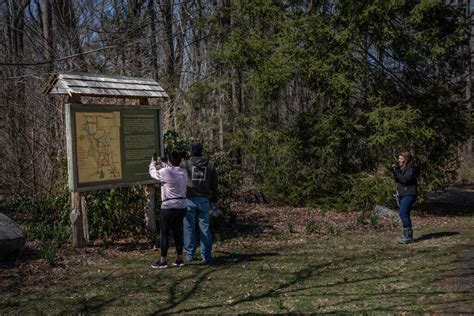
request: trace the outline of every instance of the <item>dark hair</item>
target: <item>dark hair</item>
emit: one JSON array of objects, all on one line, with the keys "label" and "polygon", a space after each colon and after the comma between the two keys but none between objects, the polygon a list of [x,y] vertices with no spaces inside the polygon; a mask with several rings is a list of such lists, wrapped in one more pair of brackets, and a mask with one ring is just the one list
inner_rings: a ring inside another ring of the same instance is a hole
[{"label": "dark hair", "polygon": [[190,146],[190,150],[191,156],[199,157],[202,156],[203,147],[201,143],[197,142],[193,142]]},{"label": "dark hair", "polygon": [[174,166],[179,166],[181,162],[181,160],[185,157],[185,153],[180,151],[174,150],[167,155],[168,159],[169,162]]}]

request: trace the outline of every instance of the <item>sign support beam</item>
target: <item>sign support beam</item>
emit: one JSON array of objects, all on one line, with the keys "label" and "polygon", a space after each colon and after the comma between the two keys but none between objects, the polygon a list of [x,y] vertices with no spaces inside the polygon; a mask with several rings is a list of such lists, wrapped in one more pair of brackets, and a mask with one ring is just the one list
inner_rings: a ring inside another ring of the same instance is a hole
[{"label": "sign support beam", "polygon": [[[85,235],[90,235],[84,229],[88,227],[88,223],[83,220],[87,220],[84,216],[86,204],[84,195],[80,192],[72,191],[71,194],[71,210],[70,217],[72,237],[72,243],[74,248],[83,248],[87,246]],[[81,103],[81,96],[74,94],[70,98],[70,103]]]}]

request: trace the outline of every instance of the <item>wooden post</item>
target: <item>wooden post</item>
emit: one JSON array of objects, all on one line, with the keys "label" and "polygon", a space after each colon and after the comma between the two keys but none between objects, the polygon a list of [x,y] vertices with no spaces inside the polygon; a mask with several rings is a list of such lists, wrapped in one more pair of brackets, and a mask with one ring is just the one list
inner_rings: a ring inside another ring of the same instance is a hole
[{"label": "wooden post", "polygon": [[157,234],[157,232],[156,211],[155,199],[156,195],[156,189],[154,184],[149,184],[146,186],[147,198],[147,205],[145,217],[146,227],[153,237],[154,238]]},{"label": "wooden post", "polygon": [[71,192],[71,203],[72,209],[70,215],[72,234],[73,248],[82,248],[86,246],[86,241],[84,237],[84,232],[83,215],[81,199],[81,193],[77,192]]},{"label": "wooden post", "polygon": [[85,195],[83,194],[81,194],[81,207],[83,218],[83,235],[86,242],[87,243],[88,243],[90,239],[88,223],[88,219],[86,202]]},{"label": "wooden post", "polygon": [[[145,219],[146,227],[148,231],[151,235],[154,240],[157,234],[157,225],[155,212],[156,210],[155,200],[156,194],[156,189],[154,184],[148,184],[146,187],[147,200],[147,204],[145,212]],[[148,98],[139,98],[139,105],[149,105]]]},{"label": "wooden post", "polygon": [[[82,248],[86,246],[85,232],[84,228],[88,226],[84,221],[85,219],[83,215],[85,204],[85,200],[83,201],[83,194],[76,192],[71,192],[71,210],[70,217],[72,236],[72,243],[74,248]],[[80,95],[74,94],[70,98],[70,103],[81,103],[81,99]]]}]

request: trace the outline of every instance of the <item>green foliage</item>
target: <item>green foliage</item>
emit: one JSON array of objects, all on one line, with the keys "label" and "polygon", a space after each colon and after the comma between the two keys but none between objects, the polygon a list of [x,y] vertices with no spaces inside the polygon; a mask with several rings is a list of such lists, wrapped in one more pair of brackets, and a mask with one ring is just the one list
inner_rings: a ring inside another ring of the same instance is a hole
[{"label": "green foliage", "polygon": [[62,204],[63,199],[67,201],[67,198],[53,197],[45,195],[40,195],[36,196],[13,196],[3,200],[0,207],[13,214],[14,219],[25,226],[28,237],[32,239],[43,240],[53,240],[58,246],[67,240],[69,233],[69,209]]},{"label": "green foliage", "polygon": [[376,229],[379,228],[380,224],[380,217],[378,213],[372,212],[371,212],[369,216],[370,224],[371,222],[372,227]]},{"label": "green foliage", "polygon": [[242,174],[241,169],[235,158],[229,153],[218,151],[209,156],[212,161],[214,162],[218,176],[219,186],[220,203],[225,209],[230,208],[230,203],[234,201],[238,198],[238,193],[240,188],[242,184]]},{"label": "green foliage", "polygon": [[375,204],[394,206],[395,201],[393,197],[395,190],[394,182],[390,176],[376,174],[367,176],[362,174],[351,178],[351,190],[344,192],[344,198],[350,207],[359,211],[368,213],[372,211]]},{"label": "green foliage", "polygon": [[464,99],[464,83],[461,78],[465,68],[463,51],[459,47],[466,44],[465,25],[460,24],[459,13],[455,7],[438,1],[370,1],[362,2],[343,0],[333,6],[303,5],[288,5],[279,1],[235,1],[232,7],[232,28],[218,54],[218,59],[232,71],[238,71],[247,93],[244,114],[251,118],[235,128],[234,134],[240,135],[236,147],[243,147],[255,166],[252,170],[259,187],[270,200],[284,203],[314,205],[328,204],[359,209],[365,212],[375,204],[391,203],[391,192],[395,187],[394,180],[375,174],[380,167],[394,162],[399,151],[412,150],[422,171],[422,191],[444,186],[453,181],[457,164],[457,149],[472,133],[472,117],[466,110]]},{"label": "green foliage", "polygon": [[288,232],[290,233],[294,233],[294,227],[292,223],[288,223],[287,226]]},{"label": "green foliage", "polygon": [[42,241],[39,247],[39,250],[41,257],[45,259],[48,264],[52,266],[55,265],[57,258],[55,247],[49,240],[46,240]]},{"label": "green foliage", "polygon": [[[275,201],[283,201],[296,204],[301,201],[301,197],[298,192],[291,191],[295,186],[297,181],[302,180],[295,177],[293,173],[289,172],[296,159],[296,152],[295,148],[296,144],[291,143],[291,137],[282,130],[275,130],[262,133],[256,131],[253,136],[254,142],[251,146],[250,151],[257,157],[255,160],[256,168],[255,181],[262,191],[265,196]],[[273,144],[281,144],[281,146],[276,146]]]},{"label": "green foliage", "polygon": [[314,221],[309,221],[306,225],[305,229],[307,233],[314,234],[320,233],[321,229],[321,227]]},{"label": "green foliage", "polygon": [[167,154],[174,150],[183,151],[189,152],[189,145],[196,139],[192,138],[184,138],[180,136],[178,132],[174,130],[169,130],[164,133],[163,137],[164,137],[164,147],[165,154]]},{"label": "green foliage", "polygon": [[[70,221],[69,217],[71,208],[70,199],[70,193],[65,182],[66,166],[66,160],[61,158],[58,162],[58,172],[63,176],[53,186],[57,194],[52,195],[22,196],[13,196],[1,201],[0,208],[14,215],[14,219],[25,226],[28,238],[38,240],[41,246],[40,254],[53,265],[55,258],[54,250],[67,242],[70,235]],[[136,236],[143,234],[144,214],[146,199],[143,187],[132,187],[88,192],[85,195],[88,220],[91,239],[101,238],[107,240],[120,235],[129,234]]]},{"label": "green foliage", "polygon": [[242,173],[241,168],[237,162],[237,160],[229,153],[218,151],[208,156],[215,164],[218,177],[219,189],[219,208],[220,212],[219,216],[218,229],[222,236],[226,234],[223,232],[234,224],[236,220],[236,214],[232,211],[231,204],[239,198],[239,194],[242,183]]},{"label": "green foliage", "polygon": [[130,234],[137,236],[143,234],[145,208],[147,204],[144,187],[140,186],[125,188],[119,188],[87,192],[85,196],[90,235],[91,239],[100,238],[98,239],[109,240],[117,236]]},{"label": "green foliage", "polygon": [[69,219],[69,208],[63,203],[68,200],[65,192],[54,197],[45,195],[31,196],[12,196],[0,202],[0,209],[8,214],[11,213],[14,220],[15,220],[25,228],[27,238],[31,240],[38,240],[40,244],[40,255],[49,265],[54,265],[56,261],[56,249],[67,242],[70,234]]},{"label": "green foliage", "polygon": [[53,184],[51,194],[23,195],[11,196],[4,199],[0,200],[0,211],[12,216],[15,221],[24,227],[28,239],[39,241],[40,247],[40,255],[49,265],[54,265],[57,259],[56,250],[68,241],[70,234],[69,214],[70,208],[70,193],[66,185],[67,163],[65,157],[59,156],[56,162],[56,169],[58,173],[58,179]]},{"label": "green foliage", "polygon": [[341,231],[340,230],[337,226],[329,225],[328,224],[327,231],[329,235],[331,235],[335,236],[340,234]]},{"label": "green foliage", "polygon": [[[387,152],[392,153],[393,157],[406,148],[420,148],[422,144],[433,140],[436,136],[436,131],[430,126],[423,126],[422,122],[421,111],[409,106],[403,107],[399,105],[391,107],[378,104],[373,110],[367,113],[368,121],[369,126],[374,129],[368,138],[368,144],[373,148],[382,152]],[[386,161],[387,165],[394,160]]]}]

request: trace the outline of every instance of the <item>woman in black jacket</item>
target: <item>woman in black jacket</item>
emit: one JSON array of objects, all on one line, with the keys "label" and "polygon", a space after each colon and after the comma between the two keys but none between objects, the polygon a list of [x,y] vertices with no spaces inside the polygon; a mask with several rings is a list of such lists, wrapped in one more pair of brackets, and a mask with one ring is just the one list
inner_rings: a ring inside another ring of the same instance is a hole
[{"label": "woman in black jacket", "polygon": [[413,242],[413,236],[412,223],[410,217],[411,208],[416,200],[418,194],[417,189],[417,168],[412,163],[412,156],[410,152],[404,151],[399,154],[399,161],[398,165],[393,165],[392,170],[394,178],[397,183],[397,192],[399,196],[400,204],[400,213],[399,213],[404,229],[404,236],[397,239],[399,243],[405,244]]}]

